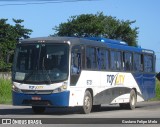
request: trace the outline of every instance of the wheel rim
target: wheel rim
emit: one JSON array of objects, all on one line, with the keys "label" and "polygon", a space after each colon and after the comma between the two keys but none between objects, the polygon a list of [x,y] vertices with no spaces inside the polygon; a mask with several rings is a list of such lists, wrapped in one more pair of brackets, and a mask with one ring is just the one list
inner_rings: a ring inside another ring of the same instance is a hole
[{"label": "wheel rim", "polygon": [[85,109],[88,110],[89,110],[90,106],[90,101],[91,101],[89,97],[87,96],[86,96],[84,101]]}]

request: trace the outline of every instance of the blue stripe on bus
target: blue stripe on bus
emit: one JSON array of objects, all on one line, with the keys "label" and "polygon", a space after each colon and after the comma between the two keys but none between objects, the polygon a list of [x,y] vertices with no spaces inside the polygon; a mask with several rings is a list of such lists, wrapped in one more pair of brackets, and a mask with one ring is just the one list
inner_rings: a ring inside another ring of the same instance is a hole
[{"label": "blue stripe on bus", "polygon": [[156,82],[155,78],[155,74],[150,74],[138,73],[134,73],[133,75],[142,93],[142,95],[144,99],[145,100],[149,100],[147,99],[154,98],[155,96],[155,86]]},{"label": "blue stripe on bus", "polygon": [[[66,91],[58,93],[48,94],[43,94],[45,95],[39,94],[33,94],[35,95],[30,94],[18,93],[13,91],[12,93],[13,99],[13,105],[27,105],[22,103],[26,100],[28,101],[32,101],[32,97],[41,97],[42,102],[43,101],[47,101],[51,103],[52,105],[50,106],[56,106],[54,107],[59,106],[65,107],[69,106],[69,99],[70,91]],[[44,106],[46,106],[45,104]]]}]

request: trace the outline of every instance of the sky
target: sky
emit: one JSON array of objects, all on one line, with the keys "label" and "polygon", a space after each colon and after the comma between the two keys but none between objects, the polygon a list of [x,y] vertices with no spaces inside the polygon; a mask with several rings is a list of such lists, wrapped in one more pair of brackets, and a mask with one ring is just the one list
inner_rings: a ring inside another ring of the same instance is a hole
[{"label": "sky", "polygon": [[[23,19],[25,28],[32,29],[33,31],[30,37],[41,37],[48,36],[55,33],[54,32],[53,28],[61,23],[67,22],[67,19],[71,16],[83,14],[95,14],[98,12],[103,12],[104,15],[116,17],[117,19],[124,20],[132,20],[130,21],[136,20],[136,23],[133,24],[132,27],[139,27],[138,43],[142,48],[154,50],[156,54],[156,71],[159,72],[160,70],[160,12],[160,0],[87,0],[49,0],[0,0],[0,19],[4,18],[8,19],[8,23],[13,24],[12,18],[19,19]],[[44,3],[42,4],[26,4],[27,3]],[[18,4],[24,4],[26,5],[16,5]],[[67,2],[61,2],[63,1],[69,1]]]}]

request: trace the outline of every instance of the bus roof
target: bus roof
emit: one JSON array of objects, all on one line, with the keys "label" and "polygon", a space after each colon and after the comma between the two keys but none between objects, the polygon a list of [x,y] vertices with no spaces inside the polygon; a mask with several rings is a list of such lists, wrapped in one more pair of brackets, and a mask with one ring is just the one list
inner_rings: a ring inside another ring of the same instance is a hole
[{"label": "bus roof", "polygon": [[22,43],[49,43],[53,42],[58,43],[70,43],[71,45],[75,45],[80,44],[93,46],[102,47],[106,47],[110,48],[123,50],[126,51],[138,52],[141,53],[154,54],[154,50],[144,49],[140,47],[128,46],[128,44],[124,42],[116,40],[109,39],[105,38],[95,37],[86,37],[82,38],[74,37],[39,37],[37,38],[33,38],[25,39],[19,42]]}]

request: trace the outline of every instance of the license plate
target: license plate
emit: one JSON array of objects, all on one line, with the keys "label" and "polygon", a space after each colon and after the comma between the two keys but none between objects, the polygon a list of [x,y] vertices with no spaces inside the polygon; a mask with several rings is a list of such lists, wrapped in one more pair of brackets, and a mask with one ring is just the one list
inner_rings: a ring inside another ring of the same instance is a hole
[{"label": "license plate", "polygon": [[33,96],[32,99],[33,100],[41,100],[41,97],[37,96]]}]

